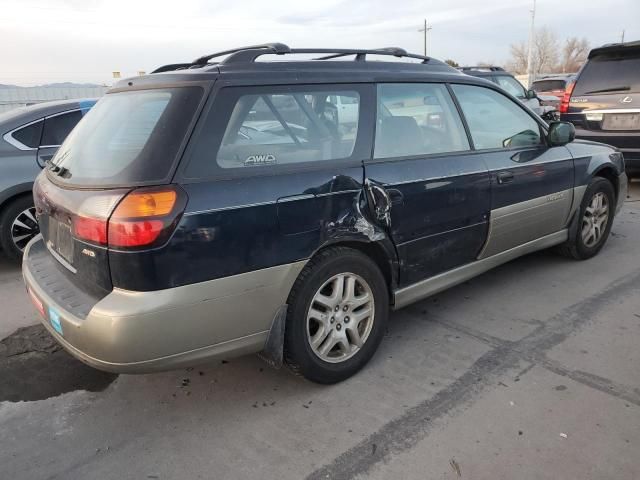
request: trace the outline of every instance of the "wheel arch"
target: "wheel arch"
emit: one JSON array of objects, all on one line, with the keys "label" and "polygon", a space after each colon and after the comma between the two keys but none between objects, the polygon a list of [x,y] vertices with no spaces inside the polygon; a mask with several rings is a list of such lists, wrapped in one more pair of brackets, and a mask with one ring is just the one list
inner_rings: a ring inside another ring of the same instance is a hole
[{"label": "wheel arch", "polygon": [[619,176],[615,169],[613,165],[605,164],[596,169],[592,175],[593,178],[598,177],[603,178],[607,180],[612,184],[616,198],[614,199],[617,201],[619,194]]}]

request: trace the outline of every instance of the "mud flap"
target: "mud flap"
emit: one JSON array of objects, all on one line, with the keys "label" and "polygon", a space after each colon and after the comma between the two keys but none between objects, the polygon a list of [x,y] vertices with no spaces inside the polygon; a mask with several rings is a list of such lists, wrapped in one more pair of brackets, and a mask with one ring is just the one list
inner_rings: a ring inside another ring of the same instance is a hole
[{"label": "mud flap", "polygon": [[278,369],[282,367],[283,363],[283,354],[285,325],[288,305],[284,303],[278,310],[275,315],[263,350],[258,355],[273,368]]}]

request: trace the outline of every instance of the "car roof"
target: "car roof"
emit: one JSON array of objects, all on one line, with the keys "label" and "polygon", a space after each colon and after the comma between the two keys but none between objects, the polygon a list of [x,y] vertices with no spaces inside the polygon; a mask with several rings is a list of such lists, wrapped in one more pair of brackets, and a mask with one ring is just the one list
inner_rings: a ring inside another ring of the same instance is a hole
[{"label": "car roof", "polygon": [[602,54],[617,53],[640,53],[640,41],[631,41],[633,42],[618,43],[614,43],[606,44],[600,47],[595,48],[591,50],[588,56],[589,59]]},{"label": "car roof", "polygon": [[[160,67],[150,74],[122,80],[116,84],[110,92],[155,86],[162,84],[167,86],[192,82],[205,82],[223,78],[230,82],[249,85],[269,84],[326,83],[351,83],[396,80],[459,79],[466,77],[461,72],[436,59],[416,54],[408,53],[402,49],[393,47],[373,50],[359,49],[337,49],[315,48],[294,49],[282,44],[266,44],[229,50],[201,57],[192,62],[171,64]],[[212,63],[212,59],[227,55],[223,60]],[[276,59],[276,61],[261,61],[266,58]],[[304,56],[299,61],[294,58]],[[385,62],[378,59],[385,58]]]},{"label": "car roof", "polygon": [[3,134],[20,126],[44,117],[52,115],[69,110],[91,108],[97,101],[97,99],[74,99],[72,100],[60,100],[40,103],[23,107],[19,107],[0,114],[0,133]]}]

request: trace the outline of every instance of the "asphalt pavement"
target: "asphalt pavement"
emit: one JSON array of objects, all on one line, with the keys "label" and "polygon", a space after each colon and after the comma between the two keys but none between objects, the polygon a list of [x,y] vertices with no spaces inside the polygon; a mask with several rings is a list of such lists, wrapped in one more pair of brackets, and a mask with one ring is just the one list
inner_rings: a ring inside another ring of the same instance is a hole
[{"label": "asphalt pavement", "polygon": [[26,297],[19,269],[0,259],[0,438],[0,479],[297,479],[397,478],[418,479],[640,479],[640,184],[636,183],[604,249],[597,257],[580,263],[546,251],[521,258],[429,299],[392,314],[388,332],[376,356],[362,372],[339,385],[318,386],[281,370],[273,370],[255,355],[167,373],[139,376],[103,374],[73,360],[38,326],[37,314]]}]

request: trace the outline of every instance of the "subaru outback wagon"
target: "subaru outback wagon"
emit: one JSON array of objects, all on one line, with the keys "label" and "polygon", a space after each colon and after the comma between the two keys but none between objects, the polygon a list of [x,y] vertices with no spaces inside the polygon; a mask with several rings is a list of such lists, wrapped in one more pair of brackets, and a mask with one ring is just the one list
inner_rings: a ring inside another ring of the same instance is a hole
[{"label": "subaru outback wagon", "polygon": [[[185,366],[215,358],[259,352],[274,364],[285,363],[312,381],[335,383],[355,373],[371,358],[383,337],[390,307],[396,310],[529,252],[555,246],[576,259],[592,258],[604,245],[627,188],[622,155],[609,146],[574,140],[573,125],[559,122],[548,125],[494,83],[462,74],[442,62],[396,49],[366,50],[292,49],[279,43],[206,55],[191,63],[162,67],[155,73],[120,82],[90,111],[71,134],[33,187],[42,235],[29,242],[22,264],[28,292],[52,335],[76,357],[97,368],[118,372],[148,372]],[[355,107],[357,119],[341,115],[336,100]]]}]

